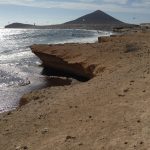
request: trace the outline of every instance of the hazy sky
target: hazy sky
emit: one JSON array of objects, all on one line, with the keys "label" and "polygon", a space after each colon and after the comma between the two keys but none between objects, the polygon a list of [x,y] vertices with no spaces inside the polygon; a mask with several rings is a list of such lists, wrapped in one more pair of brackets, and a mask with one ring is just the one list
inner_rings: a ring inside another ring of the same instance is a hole
[{"label": "hazy sky", "polygon": [[27,23],[46,24],[53,24],[62,23],[79,17],[88,13],[90,13],[96,10],[101,10],[113,16],[122,21],[130,23],[135,23],[150,22],[150,0],[0,0],[0,27],[2,27],[7,24],[9,23],[18,22]]}]

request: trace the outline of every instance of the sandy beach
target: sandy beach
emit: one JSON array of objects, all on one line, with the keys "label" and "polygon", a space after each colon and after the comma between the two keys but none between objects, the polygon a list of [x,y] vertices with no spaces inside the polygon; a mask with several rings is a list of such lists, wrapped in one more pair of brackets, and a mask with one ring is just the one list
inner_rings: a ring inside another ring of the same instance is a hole
[{"label": "sandy beach", "polygon": [[33,150],[136,150],[148,150],[150,146],[150,108],[149,110],[150,101],[150,30],[138,31],[119,36],[112,36],[105,39],[100,39],[100,43],[84,44],[45,45],[34,45],[31,47],[33,52],[40,56],[43,55],[42,59],[49,58],[55,58],[53,62],[48,64],[49,60],[45,61],[44,65],[50,66],[71,73],[71,75],[77,76],[88,77],[87,82],[79,82],[69,85],[54,87],[50,87],[40,90],[34,91],[23,96],[21,100],[21,107],[13,111],[0,114],[0,150],[22,150],[26,149]]}]

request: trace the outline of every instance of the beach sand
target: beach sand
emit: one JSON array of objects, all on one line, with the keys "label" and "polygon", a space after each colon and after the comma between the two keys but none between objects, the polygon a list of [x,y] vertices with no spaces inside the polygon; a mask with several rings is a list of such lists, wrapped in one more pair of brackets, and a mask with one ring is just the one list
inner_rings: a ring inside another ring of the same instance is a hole
[{"label": "beach sand", "polygon": [[111,37],[101,43],[85,44],[64,44],[61,49],[60,46],[53,46],[59,50],[47,52],[51,55],[54,55],[70,63],[77,63],[81,64],[83,68],[88,69],[87,68],[92,65],[96,66],[91,71],[92,75],[90,80],[74,84],[56,87],[51,87],[29,93],[23,96],[22,100],[27,104],[11,112],[0,114],[0,150],[21,150],[25,149],[34,150],[135,150],[145,150],[149,149],[150,145],[150,78],[150,31],[142,32],[140,31],[135,33],[129,33],[125,35]]}]

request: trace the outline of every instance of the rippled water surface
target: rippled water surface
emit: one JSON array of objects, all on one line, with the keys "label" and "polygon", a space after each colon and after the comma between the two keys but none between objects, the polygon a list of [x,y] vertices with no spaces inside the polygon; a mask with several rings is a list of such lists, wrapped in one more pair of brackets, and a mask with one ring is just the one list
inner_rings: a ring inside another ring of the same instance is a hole
[{"label": "rippled water surface", "polygon": [[27,29],[29,30],[23,29],[0,29],[0,112],[7,111],[17,107],[19,102],[20,97],[25,93],[29,92],[33,90],[41,88],[47,84],[47,81],[44,76],[41,75],[42,68],[39,67],[40,61],[35,55],[30,52],[29,46],[33,44],[50,44],[76,42],[92,42],[96,41],[98,36],[103,35],[109,35],[109,32],[94,31],[82,30],[41,30]]}]

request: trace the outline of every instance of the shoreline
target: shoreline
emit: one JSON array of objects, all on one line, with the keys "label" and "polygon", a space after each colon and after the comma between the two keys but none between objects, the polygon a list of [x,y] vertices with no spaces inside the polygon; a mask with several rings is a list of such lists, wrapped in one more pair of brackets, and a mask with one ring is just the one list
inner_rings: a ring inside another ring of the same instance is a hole
[{"label": "shoreline", "polygon": [[[24,96],[22,95],[35,91],[40,90],[44,88],[56,86],[60,86],[73,84],[78,81],[73,80],[75,79],[67,78],[56,77],[52,77],[40,76],[42,77],[37,77],[34,79],[29,78],[31,83],[27,85],[23,85],[19,87],[7,87],[3,89],[3,97],[1,94],[1,101],[0,114],[1,114],[13,111],[19,108],[21,104],[22,106],[20,98],[21,99]],[[9,95],[7,94],[8,92],[9,89]],[[5,101],[5,97],[7,98]],[[39,81],[36,81],[37,80]]]},{"label": "shoreline", "polygon": [[[76,84],[56,87],[49,87],[23,95],[23,99],[27,104],[13,111],[1,114],[0,115],[0,140],[0,150],[24,149],[25,148],[33,150],[62,149],[60,150],[73,149],[79,149],[83,150],[94,149],[145,149],[149,148],[149,117],[150,109],[149,111],[150,71],[149,61],[150,37],[150,31],[148,30],[145,32],[139,31],[134,33],[130,33],[120,36],[114,36],[104,39],[100,39],[100,43],[84,44],[68,44],[48,46],[48,48],[43,47],[45,46],[37,45],[36,51],[40,52],[41,48],[43,49],[39,57],[44,53],[50,57],[57,57],[60,59],[54,59],[54,64],[58,64],[57,70],[62,70],[62,66],[66,73],[80,74],[77,70],[71,69],[67,65],[77,64],[81,65],[79,70],[83,70],[82,74],[88,70],[90,70],[93,74],[90,80]],[[52,62],[48,60],[44,62],[47,67],[52,67],[56,68],[56,65],[52,66]],[[61,66],[57,61],[61,59]]]},{"label": "shoreline", "polygon": [[[23,93],[24,94],[28,92],[29,92],[28,87],[29,86],[23,87],[19,88],[21,84],[22,85],[29,84],[30,81],[31,83],[29,87],[32,86],[32,83],[34,84],[34,81],[32,81],[32,70],[33,72],[33,76],[37,76],[40,74],[40,70],[38,66],[36,68],[36,62],[38,63],[38,57],[36,61],[36,55],[35,57],[31,52],[31,51],[27,45],[31,45],[34,43],[41,43],[36,40],[37,37],[34,35],[39,35],[44,32],[45,37],[47,37],[49,33],[47,31],[37,32],[37,33],[33,31],[33,32],[34,33],[30,32],[26,35],[30,37],[36,37],[32,40],[36,42],[29,42],[25,43],[24,39],[21,38],[23,33],[28,32],[28,31],[21,31],[21,32],[17,30],[17,32],[13,31],[11,34],[11,39],[7,41],[7,38],[6,40],[2,38],[2,43],[5,43],[5,45],[9,45],[9,41],[13,39],[14,34],[17,33],[17,40],[17,46],[7,47],[10,49],[10,53],[9,51],[5,53],[6,46],[4,50],[0,58],[1,60],[1,66],[0,70],[8,72],[9,73],[5,75],[7,76],[8,74],[8,78],[14,77],[21,77],[21,80],[25,81],[25,83],[19,83],[18,84],[16,79],[15,81],[16,83],[12,84],[11,83],[11,81],[14,82],[13,78],[9,79],[11,84],[10,87],[8,82],[5,87],[8,87],[4,92],[4,88],[1,91],[1,103],[0,110],[2,109],[1,108],[5,110],[13,106],[14,109],[18,103],[19,98],[19,94]],[[66,39],[69,34],[71,39],[71,37],[79,40],[73,40],[69,41],[67,40],[63,42],[82,42],[83,38],[85,40],[84,42],[88,42],[89,42],[88,36],[90,36],[90,42],[91,42],[96,41],[98,35],[94,37],[94,35],[98,33],[96,31],[88,32],[83,32],[78,31],[76,32],[70,31],[69,33],[63,32],[66,34]],[[48,38],[43,39],[47,41],[43,42],[44,43],[48,43],[48,41],[52,41],[49,43],[53,43],[53,40],[48,40]],[[4,82],[4,84],[7,83],[8,79],[7,78],[5,82],[5,77],[3,82],[2,80],[2,83]],[[3,34],[9,36],[8,33],[4,33],[6,32],[2,30]],[[13,52],[12,53],[11,49],[19,49]],[[81,33],[82,40],[78,38],[80,35]],[[13,88],[17,86],[18,85],[18,90]],[[72,36],[71,33],[78,34]],[[43,37],[38,36],[39,39],[42,39]],[[22,48],[21,52],[17,51]],[[27,78],[29,78],[29,81],[26,81]],[[61,39],[61,38],[57,40],[61,41]],[[36,80],[38,80],[39,82],[38,76]],[[61,32],[62,35],[63,31],[59,31]],[[86,37],[83,36],[84,33]],[[3,87],[3,86],[1,83],[1,87]],[[12,42],[15,43],[15,40]],[[59,34],[59,32],[55,35]],[[11,66],[11,62],[13,63]],[[63,41],[65,38],[62,39]],[[23,47],[20,46],[23,45]],[[22,92],[25,91],[25,93]],[[30,78],[31,75],[31,80]],[[36,86],[37,82],[35,85]],[[15,97],[16,94],[16,99]]]}]

